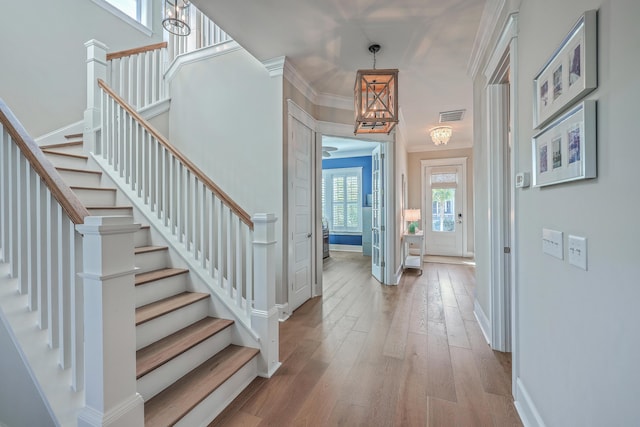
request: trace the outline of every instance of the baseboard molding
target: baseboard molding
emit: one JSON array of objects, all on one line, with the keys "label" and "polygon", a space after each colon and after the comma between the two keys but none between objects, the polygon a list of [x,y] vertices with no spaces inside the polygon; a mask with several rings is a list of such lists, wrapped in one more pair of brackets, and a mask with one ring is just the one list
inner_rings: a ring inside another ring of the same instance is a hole
[{"label": "baseboard molding", "polygon": [[289,311],[289,306],[288,301],[287,303],[281,304],[276,304],[276,308],[278,309],[278,318],[280,322],[284,322],[285,321],[289,318],[291,314]]},{"label": "baseboard molding", "polygon": [[488,344],[491,345],[492,340],[491,329],[491,325],[489,320],[478,301],[477,302],[477,298],[474,302],[474,315],[483,333]]},{"label": "baseboard molding", "polygon": [[514,403],[517,411],[525,427],[546,427],[546,426],[521,379],[522,378],[516,378],[516,394]]},{"label": "baseboard molding", "polygon": [[362,253],[362,246],[351,245],[337,244],[330,244],[330,251],[336,251],[351,252]]},{"label": "baseboard molding", "polygon": [[64,136],[74,134],[83,133],[84,120],[79,121],[55,130],[48,133],[40,136],[34,139],[36,143],[40,146],[59,143],[64,140]]},{"label": "baseboard molding", "polygon": [[397,271],[396,269],[395,278],[395,284],[399,284],[404,271],[403,267],[402,269],[402,265],[403,264],[399,265]]}]

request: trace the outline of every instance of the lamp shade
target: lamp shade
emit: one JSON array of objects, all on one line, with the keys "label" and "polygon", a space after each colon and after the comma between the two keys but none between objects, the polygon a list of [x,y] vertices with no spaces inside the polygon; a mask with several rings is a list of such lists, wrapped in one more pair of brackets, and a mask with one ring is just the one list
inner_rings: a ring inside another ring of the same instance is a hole
[{"label": "lamp shade", "polygon": [[164,0],[164,18],[162,22],[163,27],[169,32],[178,36],[188,36],[191,31],[189,24],[189,0]]},{"label": "lamp shade", "polygon": [[405,221],[413,222],[417,221],[420,221],[421,217],[421,213],[420,209],[406,209],[404,212]]}]

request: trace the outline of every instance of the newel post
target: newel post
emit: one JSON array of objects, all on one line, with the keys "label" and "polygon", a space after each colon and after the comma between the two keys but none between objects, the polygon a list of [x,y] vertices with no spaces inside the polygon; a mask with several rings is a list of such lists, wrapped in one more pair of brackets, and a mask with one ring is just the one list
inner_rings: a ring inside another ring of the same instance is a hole
[{"label": "newel post", "polygon": [[92,152],[96,152],[96,130],[101,124],[101,92],[97,83],[98,79],[107,80],[107,65],[106,54],[108,47],[104,44],[94,39],[84,43],[87,50],[87,57],[86,61],[87,67],[87,107],[84,113],[84,118],[83,137],[85,150]]},{"label": "newel post", "polygon": [[276,241],[275,224],[277,220],[274,214],[257,214],[252,218],[254,225],[254,240],[253,244],[254,254],[253,258],[254,266],[254,304],[251,317],[251,325],[253,330],[257,332],[260,339],[260,356],[258,370],[259,375],[265,377],[271,377],[280,366],[279,357],[279,336],[278,311],[275,301],[276,286],[275,279],[275,247]]},{"label": "newel post", "polygon": [[136,351],[134,273],[134,233],[140,228],[140,224],[133,224],[131,217],[85,217],[85,223],[76,226],[77,231],[83,235],[83,263],[84,305],[85,394],[85,405],[78,417],[78,427],[112,426],[117,427],[142,427],[144,423],[144,402],[136,390]]}]

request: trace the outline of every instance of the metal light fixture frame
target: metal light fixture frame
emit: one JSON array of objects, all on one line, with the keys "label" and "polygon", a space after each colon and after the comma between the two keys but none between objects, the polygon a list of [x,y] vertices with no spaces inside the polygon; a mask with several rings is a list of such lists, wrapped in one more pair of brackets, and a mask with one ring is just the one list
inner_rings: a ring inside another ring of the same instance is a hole
[{"label": "metal light fixture frame", "polygon": [[162,22],[164,29],[173,34],[179,36],[187,36],[191,33],[191,29],[189,25],[189,14],[190,0],[164,0],[164,18]]},{"label": "metal light fixture frame", "polygon": [[357,70],[354,91],[355,127],[354,134],[380,133],[390,134],[398,122],[398,69],[375,69],[375,55],[381,49],[379,44],[371,44],[368,49],[374,56],[373,69]]}]

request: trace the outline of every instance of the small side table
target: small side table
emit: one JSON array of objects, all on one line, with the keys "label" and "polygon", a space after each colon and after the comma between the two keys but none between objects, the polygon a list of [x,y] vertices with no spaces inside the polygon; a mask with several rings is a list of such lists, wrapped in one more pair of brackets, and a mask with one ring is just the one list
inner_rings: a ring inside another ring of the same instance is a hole
[{"label": "small side table", "polygon": [[[402,265],[403,269],[412,268],[420,270],[420,274],[422,274],[422,270],[424,251],[424,235],[422,230],[413,234],[408,233],[404,233],[402,239]],[[419,255],[410,255],[410,244],[412,243],[418,245],[420,253]]]}]

